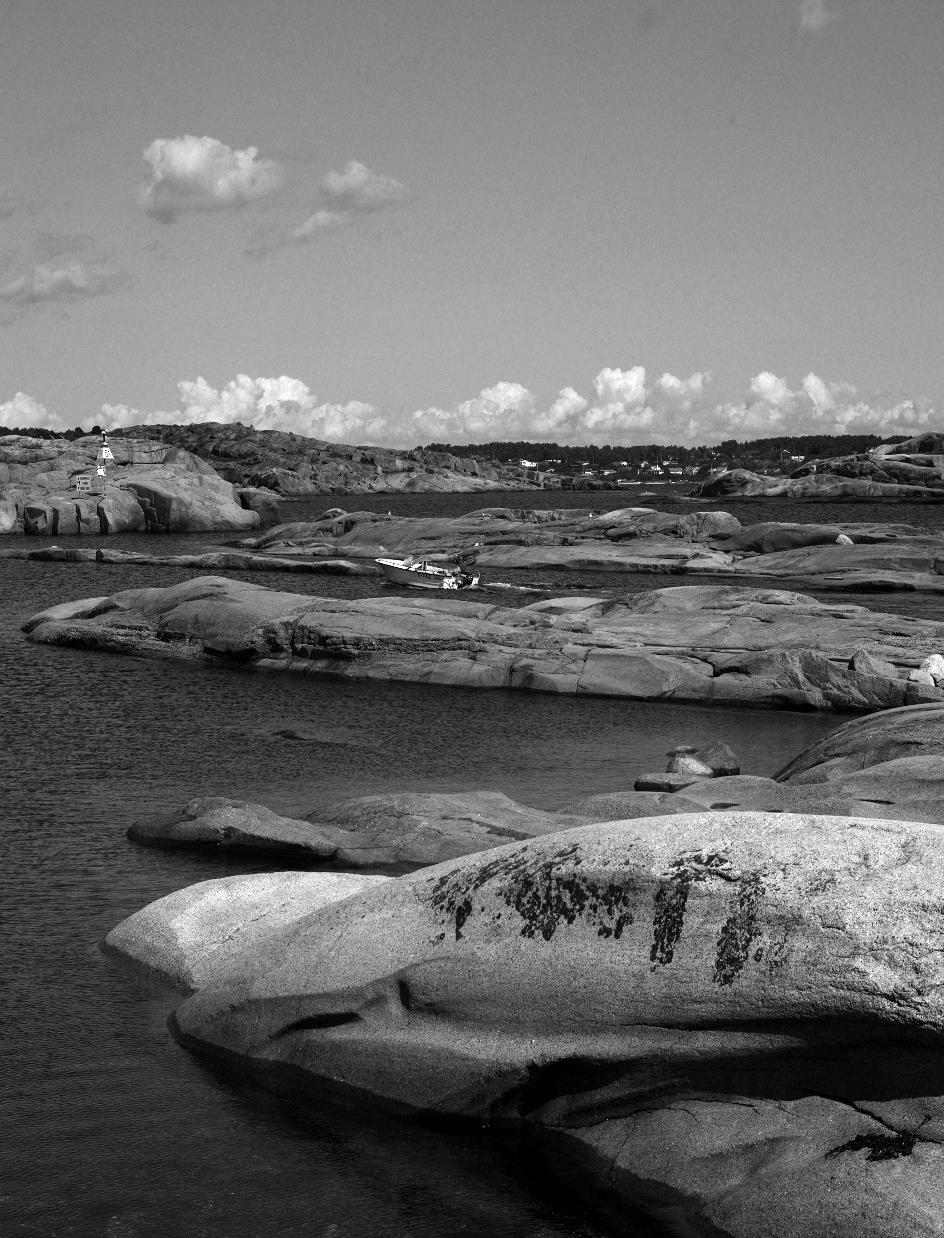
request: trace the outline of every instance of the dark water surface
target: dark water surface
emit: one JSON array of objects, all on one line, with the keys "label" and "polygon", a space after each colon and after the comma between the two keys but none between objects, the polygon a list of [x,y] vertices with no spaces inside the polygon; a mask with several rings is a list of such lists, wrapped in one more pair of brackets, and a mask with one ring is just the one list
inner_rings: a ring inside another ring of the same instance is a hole
[{"label": "dark water surface", "polygon": [[[0,866],[0,921],[6,946],[0,1120],[0,1231],[3,1235],[222,1238],[301,1235],[328,1238],[487,1235],[508,1238],[592,1238],[600,1232],[510,1139],[489,1134],[442,1132],[326,1104],[302,1106],[221,1074],[172,1043],[164,1025],[174,995],[103,958],[96,943],[116,923],[154,898],[197,880],[265,867],[255,863],[137,848],[123,837],[132,821],[204,793],[242,797],[299,815],[340,796],[392,789],[496,789],[536,806],[557,807],[586,793],[631,787],[638,773],[664,768],[666,750],[677,743],[724,739],[740,754],[745,772],[769,773],[841,720],[816,715],[716,709],[402,685],[341,683],[56,649],[27,643],[18,629],[24,618],[53,603],[143,585],[168,585],[194,575],[181,569],[33,563],[0,560],[0,681],[4,686],[0,750],[3,862]],[[639,501],[630,496],[537,494],[328,497],[286,506],[285,519],[303,519],[331,506],[443,515],[497,505],[615,507]],[[247,578],[270,587],[338,596],[370,595],[382,588],[378,579],[250,574]],[[663,587],[673,578],[605,575],[594,578],[495,582],[571,591]],[[193,553],[224,537],[123,537],[111,543],[123,549]],[[917,513],[871,506],[865,519],[917,523]],[[852,519],[847,503],[836,516],[817,503],[803,509],[807,520]],[[692,510],[668,493],[648,505]],[[630,1221],[625,1232],[644,1238],[655,1231]],[[286,740],[280,730],[304,730],[309,741]]]}]

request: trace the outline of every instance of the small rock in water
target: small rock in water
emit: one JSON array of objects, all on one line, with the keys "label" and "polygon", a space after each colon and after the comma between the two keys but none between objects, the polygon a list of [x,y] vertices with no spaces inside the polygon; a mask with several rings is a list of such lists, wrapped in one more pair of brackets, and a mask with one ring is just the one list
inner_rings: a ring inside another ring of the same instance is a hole
[{"label": "small rock in water", "polygon": [[679,774],[709,777],[713,776],[714,772],[710,765],[701,760],[697,755],[688,753],[678,753],[670,758],[666,772],[672,774]]},{"label": "small rock in water", "polygon": [[734,776],[740,774],[740,762],[736,755],[723,741],[700,748],[690,745],[680,745],[669,751],[669,762],[666,768],[667,773],[694,774],[699,776],[716,777]]}]

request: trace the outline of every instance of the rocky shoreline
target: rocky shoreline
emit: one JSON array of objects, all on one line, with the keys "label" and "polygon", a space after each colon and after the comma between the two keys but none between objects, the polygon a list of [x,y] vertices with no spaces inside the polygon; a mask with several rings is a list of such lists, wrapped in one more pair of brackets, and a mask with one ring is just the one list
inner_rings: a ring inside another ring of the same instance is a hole
[{"label": "rocky shoreline", "polygon": [[226,663],[243,669],[284,670],[329,677],[594,695],[727,705],[868,711],[944,699],[944,690],[922,664],[944,651],[944,623],[876,613],[855,605],[825,605],[799,593],[728,586],[681,586],[621,597],[566,597],[513,608],[441,594],[349,600],[287,593],[221,577],[199,577],[172,587],[136,589],[59,605],[31,617],[23,626],[32,641],[141,656]]},{"label": "rocky shoreline", "polygon": [[733,581],[778,581],[800,588],[858,591],[897,590],[944,593],[944,542],[940,535],[903,525],[877,523],[803,524],[767,522],[745,526],[725,511],[695,511],[679,515],[633,507],[598,513],[590,509],[535,510],[498,507],[484,508],[456,518],[416,518],[329,509],[316,521],[281,524],[237,543],[241,549],[301,559],[336,558],[365,559],[409,553],[432,559],[452,555],[462,546],[478,544],[477,564],[487,578],[499,573],[542,569],[710,576]]},{"label": "rocky shoreline", "polygon": [[691,494],[695,497],[787,498],[814,502],[851,500],[924,502],[935,503],[944,501],[944,434],[929,433],[892,444],[884,443],[866,452],[808,462],[786,477],[770,477],[739,468],[722,471],[697,484]]},{"label": "rocky shoreline", "polygon": [[540,488],[523,468],[419,448],[401,451],[377,447],[340,444],[275,430],[257,430],[249,425],[209,422],[190,425],[165,425],[141,427],[121,433],[136,436],[150,435],[208,461],[227,480],[241,487],[261,487],[285,497],[300,497],[313,494],[396,493],[445,493]]},{"label": "rocky shoreline", "polygon": [[[674,813],[574,820],[565,810],[551,833],[534,809],[537,834],[395,877],[293,871],[204,881],[151,904],[109,933],[103,947],[191,995],[175,1010],[171,1028],[185,1046],[273,1077],[344,1091],[385,1109],[530,1131],[552,1167],[585,1183],[587,1198],[643,1208],[677,1233],[735,1238],[894,1238],[938,1234],[944,1207],[944,1084],[936,1073],[944,1022],[939,920],[944,848],[941,826],[944,703],[883,712],[847,723],[793,760],[769,782],[789,796],[813,790],[824,796],[816,813],[787,798],[776,812],[705,801],[737,781],[728,752],[674,753],[669,766],[701,765],[710,771],[677,792]],[[439,819],[488,810],[521,823],[526,808],[466,796],[438,796]],[[362,803],[365,841],[383,816],[396,832],[396,805]],[[435,818],[437,796],[404,805]],[[353,800],[344,810],[351,825],[359,812]],[[682,799],[694,784],[702,804]]]}]

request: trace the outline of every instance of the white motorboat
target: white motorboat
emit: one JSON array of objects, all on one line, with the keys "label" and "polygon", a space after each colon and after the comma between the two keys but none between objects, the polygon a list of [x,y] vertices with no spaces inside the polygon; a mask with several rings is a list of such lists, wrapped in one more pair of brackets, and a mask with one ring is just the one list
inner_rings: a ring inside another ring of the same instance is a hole
[{"label": "white motorboat", "polygon": [[408,557],[404,559],[380,558],[374,560],[388,581],[397,585],[416,588],[439,590],[455,590],[473,588],[478,585],[479,576],[463,570],[457,566],[441,566]]}]

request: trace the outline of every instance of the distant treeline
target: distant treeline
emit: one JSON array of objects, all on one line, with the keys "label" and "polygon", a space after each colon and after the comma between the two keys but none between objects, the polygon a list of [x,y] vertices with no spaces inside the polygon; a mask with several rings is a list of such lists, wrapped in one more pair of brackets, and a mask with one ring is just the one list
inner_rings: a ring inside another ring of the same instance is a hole
[{"label": "distant treeline", "polygon": [[67,430],[56,430],[34,427],[12,427],[0,426],[0,437],[7,435],[21,435],[44,440],[55,439],[65,439],[71,441],[77,438],[101,433],[101,427],[95,426],[90,430],[85,430],[81,427]]},{"label": "distant treeline", "polygon": [[[567,467],[585,463],[598,467],[608,467],[625,460],[631,467],[647,462],[652,464],[671,459],[683,464],[697,464],[724,458],[777,458],[784,452],[809,459],[833,457],[866,451],[884,442],[904,441],[908,435],[885,436],[848,434],[787,436],[741,441],[732,439],[713,446],[649,445],[564,446],[556,443],[523,441],[495,441],[478,444],[429,443],[424,450],[505,462],[527,459],[537,462],[558,461]],[[79,426],[66,430],[54,430],[45,428],[0,426],[0,435],[24,435],[41,439],[72,439],[101,432],[97,425],[88,431]]]},{"label": "distant treeline", "polygon": [[717,445],[689,447],[678,445],[642,445],[566,446],[555,443],[520,441],[496,441],[479,444],[430,443],[426,450],[450,453],[456,456],[484,458],[504,462],[526,459],[537,463],[557,461],[566,466],[575,466],[584,463],[598,467],[614,466],[625,460],[631,467],[646,462],[653,464],[671,459],[683,464],[697,464],[723,458],[777,458],[784,453],[805,458],[825,458],[867,451],[883,442],[903,441],[907,435],[881,437],[870,434],[784,436],[753,440],[727,440]]}]

